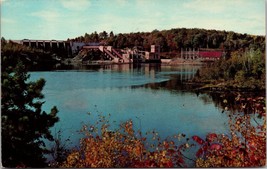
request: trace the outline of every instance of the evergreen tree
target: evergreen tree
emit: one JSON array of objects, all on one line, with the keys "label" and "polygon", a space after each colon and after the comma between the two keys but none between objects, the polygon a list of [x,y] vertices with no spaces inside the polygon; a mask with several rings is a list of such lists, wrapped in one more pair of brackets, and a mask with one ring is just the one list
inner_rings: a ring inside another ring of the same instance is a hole
[{"label": "evergreen tree", "polygon": [[46,165],[44,154],[47,150],[44,143],[43,139],[54,140],[49,130],[59,119],[57,116],[58,111],[56,107],[52,108],[49,114],[41,110],[41,108],[44,102],[41,101],[44,97],[41,91],[45,84],[45,79],[40,79],[35,82],[28,82],[29,74],[28,76],[26,68],[21,60],[9,57],[3,55],[2,60],[2,72],[1,76],[2,90],[1,118],[2,130],[2,165],[5,167],[45,167]]}]

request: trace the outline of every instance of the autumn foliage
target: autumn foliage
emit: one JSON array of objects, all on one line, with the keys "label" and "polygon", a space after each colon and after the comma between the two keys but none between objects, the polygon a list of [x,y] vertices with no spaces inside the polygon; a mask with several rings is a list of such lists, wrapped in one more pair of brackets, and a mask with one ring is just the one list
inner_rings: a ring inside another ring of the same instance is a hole
[{"label": "autumn foliage", "polygon": [[105,117],[101,115],[101,132],[94,126],[84,126],[82,130],[86,135],[86,137],[80,140],[80,148],[71,152],[64,163],[59,167],[129,167],[175,167],[179,166],[181,167],[185,166],[184,160],[183,160],[181,152],[182,148],[183,149],[187,147],[183,145],[179,147],[176,147],[174,141],[170,141],[166,140],[162,142],[159,142],[160,139],[156,138],[157,133],[153,131],[154,135],[153,138],[157,142],[156,146],[152,145],[148,148],[145,137],[141,137],[141,133],[135,132],[133,128],[133,124],[131,120],[127,121],[119,126],[121,127],[116,131],[109,131],[108,129],[109,125]]},{"label": "autumn foliage", "polygon": [[[205,141],[197,136],[193,136],[192,139],[200,145],[200,147],[196,154],[197,158],[196,163],[196,167],[260,167],[266,165],[266,126],[265,103],[265,99],[261,97],[255,98],[241,98],[239,95],[236,99],[236,103],[240,108],[238,112],[229,114],[229,120],[230,134],[220,134],[218,135],[214,133],[208,134]],[[256,121],[255,116],[259,117]]]},{"label": "autumn foliage", "polygon": [[[192,160],[195,167],[258,167],[266,165],[266,128],[265,105],[265,99],[261,97],[253,98],[241,98],[240,95],[235,98],[236,105],[241,108],[235,112],[225,111],[229,117],[229,124],[230,132],[224,134],[208,133],[204,139],[196,135],[186,139],[185,134],[181,134],[162,140],[155,131],[150,132],[152,135],[152,141],[149,136],[143,137],[141,131],[135,131],[131,120],[121,124],[119,129],[115,130],[109,130],[110,126],[109,121],[105,116],[99,115],[99,121],[94,125],[84,125],[81,132],[85,133],[85,137],[80,140],[80,147],[73,150],[59,167],[77,167],[81,168],[94,167],[162,167],[188,167],[187,161]],[[195,153],[195,157],[188,157],[183,153],[191,149]],[[183,137],[186,141],[180,140]],[[180,141],[177,142],[177,137]]]}]

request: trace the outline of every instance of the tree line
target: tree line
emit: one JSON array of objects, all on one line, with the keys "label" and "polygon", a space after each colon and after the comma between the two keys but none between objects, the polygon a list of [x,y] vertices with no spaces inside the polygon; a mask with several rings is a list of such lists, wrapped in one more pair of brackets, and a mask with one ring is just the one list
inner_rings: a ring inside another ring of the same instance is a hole
[{"label": "tree line", "polygon": [[80,36],[72,39],[67,39],[72,41],[87,42],[98,42],[103,43],[107,45],[111,45],[116,48],[121,48],[139,46],[146,50],[150,50],[150,45],[155,44],[161,46],[161,52],[179,52],[183,48],[204,48],[229,50],[233,51],[236,50],[250,48],[259,49],[264,52],[265,46],[265,37],[253,35],[237,33],[232,31],[226,31],[212,30],[200,29],[194,28],[195,29],[178,28],[175,29],[165,30],[154,30],[150,32],[122,33],[114,34],[112,30],[110,33],[104,31],[97,33],[96,31],[90,34],[86,33],[84,36]]}]

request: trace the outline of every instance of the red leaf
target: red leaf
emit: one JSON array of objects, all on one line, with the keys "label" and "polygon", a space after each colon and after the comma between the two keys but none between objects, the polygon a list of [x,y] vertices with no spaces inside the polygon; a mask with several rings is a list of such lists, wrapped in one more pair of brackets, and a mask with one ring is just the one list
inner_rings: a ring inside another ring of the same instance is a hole
[{"label": "red leaf", "polygon": [[199,158],[203,153],[203,149],[201,148],[196,152],[196,156]]},{"label": "red leaf", "polygon": [[222,147],[220,144],[216,143],[215,143],[211,145],[210,148],[211,149],[216,150],[220,150]]},{"label": "red leaf", "polygon": [[164,167],[172,168],[174,165],[173,164],[170,160],[168,161],[164,164]]},{"label": "red leaf", "polygon": [[259,159],[255,156],[253,155],[249,157],[252,162],[254,163]]},{"label": "red leaf", "polygon": [[217,137],[217,134],[213,133],[211,133],[207,135],[207,140],[210,142],[214,141]]},{"label": "red leaf", "polygon": [[172,155],[172,154],[176,153],[176,151],[172,149],[168,149],[167,152]]},{"label": "red leaf", "polygon": [[208,145],[206,144],[205,145],[204,144],[202,148],[205,152],[208,148]]},{"label": "red leaf", "polygon": [[180,164],[184,164],[184,159],[181,157],[179,157],[177,162]]},{"label": "red leaf", "polygon": [[236,156],[238,154],[238,150],[237,149],[233,149],[235,150],[232,150],[230,154],[232,155],[230,156]]},{"label": "red leaf", "polygon": [[203,143],[204,145],[205,141],[199,137],[197,136],[192,136],[192,139],[198,143],[202,145]]},{"label": "red leaf", "polygon": [[166,150],[167,149],[169,148],[169,143],[165,141],[164,140],[163,144]]},{"label": "red leaf", "polygon": [[144,162],[144,166],[141,166],[145,168],[152,167],[156,167],[156,163],[154,161],[150,160],[147,160]]}]

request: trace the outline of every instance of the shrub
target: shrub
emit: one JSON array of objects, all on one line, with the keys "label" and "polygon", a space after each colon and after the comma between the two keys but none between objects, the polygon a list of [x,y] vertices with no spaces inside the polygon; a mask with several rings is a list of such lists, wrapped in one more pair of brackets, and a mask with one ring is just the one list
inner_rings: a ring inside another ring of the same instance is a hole
[{"label": "shrub", "polygon": [[[173,139],[161,140],[156,132],[152,130],[152,140],[147,139],[150,137],[142,137],[142,133],[135,131],[131,120],[121,124],[119,129],[113,130],[109,130],[109,121],[105,117],[100,115],[100,120],[94,125],[84,125],[81,131],[85,133],[85,137],[80,140],[80,148],[72,150],[64,162],[60,164],[60,167],[110,167],[175,167],[187,167],[186,159],[194,161],[195,167],[260,167],[266,165],[266,127],[265,100],[263,97],[251,98],[243,98],[239,95],[233,98],[238,111],[228,111],[227,104],[231,104],[225,99],[223,99],[225,110],[229,117],[229,124],[230,132],[226,134],[208,133],[204,140],[195,134],[190,140],[188,137],[186,142],[177,142]],[[193,148],[197,150],[195,160],[184,155],[183,151]],[[183,133],[172,137],[177,139],[185,136]],[[190,144],[191,139],[198,144]],[[254,117],[257,116],[257,121]],[[101,123],[99,128],[99,122]]]},{"label": "shrub", "polygon": [[181,151],[187,148],[189,148],[189,144],[183,144],[177,148],[173,140],[165,140],[161,143],[160,140],[157,136],[157,133],[153,131],[153,140],[157,141],[156,145],[147,146],[147,137],[141,137],[142,134],[134,131],[133,126],[133,122],[130,120],[125,122],[121,124],[119,129],[115,131],[110,131],[108,122],[105,119],[105,117],[101,117],[102,119],[101,131],[99,132],[95,126],[84,126],[82,130],[86,136],[80,140],[80,145],[79,149],[73,150],[67,158],[61,165],[60,167],[129,167],[182,167],[186,166]]},{"label": "shrub", "polygon": [[[262,98],[255,98],[257,99],[247,98],[248,99],[237,97],[236,102],[240,107],[240,111],[243,114],[229,114],[229,118],[230,134],[228,135],[222,134],[218,135],[214,133],[207,136],[205,141],[195,135],[193,138],[201,147],[196,154],[197,158],[196,163],[196,167],[261,167],[266,165],[266,123],[265,104],[265,100]],[[261,123],[257,122],[254,117],[254,113],[255,114],[260,117]]]}]

